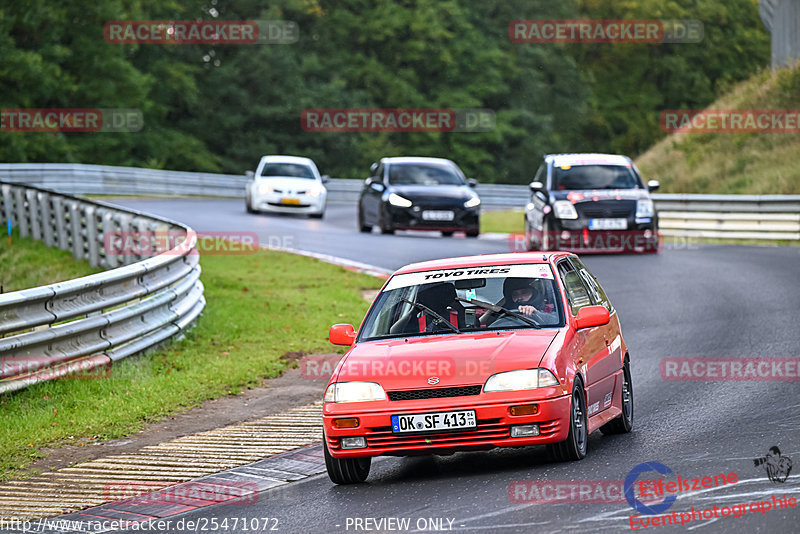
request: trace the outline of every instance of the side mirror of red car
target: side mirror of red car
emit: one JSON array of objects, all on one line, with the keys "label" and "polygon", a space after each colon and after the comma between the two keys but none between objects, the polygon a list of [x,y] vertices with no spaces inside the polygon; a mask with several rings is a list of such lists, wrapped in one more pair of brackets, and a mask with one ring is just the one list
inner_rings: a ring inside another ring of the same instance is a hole
[{"label": "side mirror of red car", "polygon": [[331,343],[336,345],[351,346],[355,340],[356,334],[353,325],[349,324],[335,324],[330,328],[329,335],[329,339]]},{"label": "side mirror of red car", "polygon": [[610,320],[609,311],[604,306],[597,305],[593,306],[588,306],[581,308],[578,312],[576,319],[576,328],[579,329],[604,325],[608,324]]}]

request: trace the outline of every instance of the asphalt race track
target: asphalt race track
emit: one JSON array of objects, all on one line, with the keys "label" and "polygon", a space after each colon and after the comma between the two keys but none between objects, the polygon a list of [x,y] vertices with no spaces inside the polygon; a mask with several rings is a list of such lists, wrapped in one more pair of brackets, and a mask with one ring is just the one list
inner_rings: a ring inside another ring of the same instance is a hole
[{"label": "asphalt race track", "polygon": [[[257,504],[246,506],[211,506],[176,518],[277,518],[278,532],[389,532],[397,524],[371,522],[389,518],[410,518],[410,531],[428,531],[434,526],[461,532],[616,532],[630,530],[629,516],[641,516],[622,498],[614,502],[586,502],[550,504],[531,503],[525,492],[517,493],[516,481],[584,482],[595,488],[598,481],[623,481],[634,467],[644,462],[660,462],[684,479],[737,473],[737,484],[681,493],[667,513],[771,500],[773,496],[800,498],[800,405],[798,381],[664,381],[658,366],[667,357],[698,357],[799,358],[800,247],[669,246],[659,255],[586,256],[584,260],[602,282],[620,316],[631,355],[635,405],[634,432],[623,436],[590,435],[588,458],[580,462],[552,463],[541,447],[458,454],[449,457],[377,458],[366,485],[335,487],[324,474],[289,485],[291,489],[263,491]],[[330,203],[324,221],[293,217],[245,214],[242,200],[159,200],[117,200],[123,205],[174,218],[200,231],[257,231],[262,244],[276,244],[341,257],[389,269],[430,258],[509,251],[504,239],[443,238],[436,235],[368,235],[357,232],[354,205]],[[671,532],[691,528],[703,532],[800,532],[800,507],[752,511],[749,506],[745,515],[696,520],[682,527],[652,526],[645,531]],[[771,482],[763,467],[756,467],[753,460],[777,445],[796,465],[786,482]]]}]

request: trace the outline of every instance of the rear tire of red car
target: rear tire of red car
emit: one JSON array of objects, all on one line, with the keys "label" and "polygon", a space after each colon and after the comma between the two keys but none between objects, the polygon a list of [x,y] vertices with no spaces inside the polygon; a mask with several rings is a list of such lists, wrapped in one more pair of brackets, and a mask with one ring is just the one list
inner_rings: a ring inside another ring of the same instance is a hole
[{"label": "rear tire of red car", "polygon": [[558,461],[574,461],[583,459],[587,455],[588,441],[588,423],[584,391],[580,377],[576,377],[574,381],[570,411],[569,433],[567,439],[562,442],[550,445],[550,452],[554,459]]},{"label": "rear tire of red car", "polygon": [[324,445],[324,455],[327,472],[330,480],[336,484],[350,484],[361,483],[365,481],[369,475],[371,464],[371,457],[347,458],[338,459],[331,456],[326,443]]},{"label": "rear tire of red car", "polygon": [[618,417],[599,428],[604,435],[621,434],[631,432],[633,425],[634,410],[633,399],[633,392],[629,361],[626,357],[623,368],[622,405],[622,414]]},{"label": "rear tire of red car", "polygon": [[480,231],[478,230],[470,230],[466,231],[466,237],[471,238],[475,238],[479,236]]}]

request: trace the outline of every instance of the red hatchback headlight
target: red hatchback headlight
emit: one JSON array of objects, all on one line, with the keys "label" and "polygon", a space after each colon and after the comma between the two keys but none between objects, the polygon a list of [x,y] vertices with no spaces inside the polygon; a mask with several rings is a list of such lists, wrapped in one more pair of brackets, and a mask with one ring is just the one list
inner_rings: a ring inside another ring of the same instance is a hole
[{"label": "red hatchback headlight", "polygon": [[553,373],[546,369],[526,369],[504,372],[495,374],[489,377],[484,386],[484,392],[514,391],[519,390],[526,390],[559,385],[558,381],[553,374]]}]

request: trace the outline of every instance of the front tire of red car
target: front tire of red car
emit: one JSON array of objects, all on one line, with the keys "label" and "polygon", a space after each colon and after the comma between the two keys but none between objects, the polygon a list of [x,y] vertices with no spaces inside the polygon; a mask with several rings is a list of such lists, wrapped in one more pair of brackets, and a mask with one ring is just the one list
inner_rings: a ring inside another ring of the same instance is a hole
[{"label": "front tire of red car", "polygon": [[553,444],[550,447],[551,454],[556,461],[574,461],[583,459],[587,455],[588,441],[588,422],[584,391],[580,378],[576,377],[573,386],[570,410],[569,432],[566,440],[562,442]]},{"label": "front tire of red car", "polygon": [[338,459],[333,457],[328,450],[327,443],[324,443],[324,454],[326,467],[328,475],[331,481],[339,485],[360,483],[365,481],[369,475],[371,464],[371,457],[346,458]]},{"label": "front tire of red car", "polygon": [[623,367],[622,406],[622,414],[618,417],[608,422],[600,428],[601,432],[605,435],[629,433],[632,429],[633,425],[634,408],[633,401],[633,392],[629,361],[626,357]]}]

